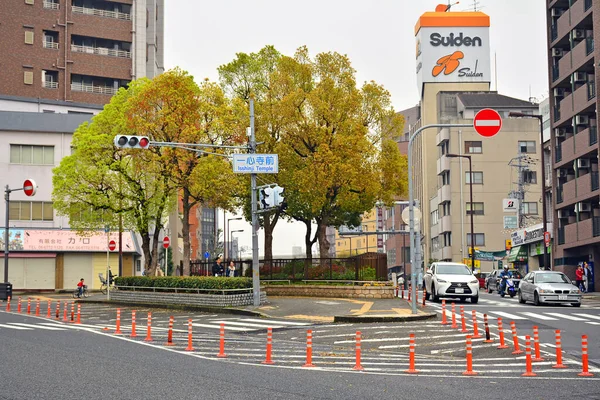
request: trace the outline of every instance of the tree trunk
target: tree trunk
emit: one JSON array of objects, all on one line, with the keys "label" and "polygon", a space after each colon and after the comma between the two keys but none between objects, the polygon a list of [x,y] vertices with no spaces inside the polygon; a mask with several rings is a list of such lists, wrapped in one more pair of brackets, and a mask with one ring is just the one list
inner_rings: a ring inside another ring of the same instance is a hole
[{"label": "tree trunk", "polygon": [[323,221],[317,226],[317,230],[316,234],[318,239],[320,257],[323,261],[323,259],[329,258],[329,254],[330,244],[327,238],[326,232],[327,226]]},{"label": "tree trunk", "polygon": [[[274,228],[278,221],[281,212],[279,208],[274,214],[269,213],[264,215],[263,225],[264,231],[264,260],[272,260],[273,258],[272,248],[273,238],[273,234]],[[273,217],[271,220],[271,215]]]},{"label": "tree trunk", "polygon": [[305,243],[305,252],[306,258],[304,268],[304,279],[308,279],[309,275],[308,271],[309,267],[312,263],[312,248],[313,242],[311,242],[311,236],[312,230],[311,221],[302,221],[306,224]]},{"label": "tree trunk", "polygon": [[190,201],[190,193],[188,188],[183,187],[182,199],[183,215],[182,227],[183,245],[183,276],[190,276],[190,241],[189,237],[190,227],[190,212],[193,205]]},{"label": "tree trunk", "polygon": [[[162,218],[162,210],[156,218],[154,226],[154,230],[152,238],[152,270],[155,271],[158,267],[158,249],[160,232],[162,228],[161,220]],[[175,239],[173,242],[176,243]]]},{"label": "tree trunk", "polygon": [[151,275],[155,272],[152,267],[152,259],[150,242],[151,243],[149,234],[141,234],[142,240],[142,251],[145,259],[144,270],[146,271],[146,275]]}]

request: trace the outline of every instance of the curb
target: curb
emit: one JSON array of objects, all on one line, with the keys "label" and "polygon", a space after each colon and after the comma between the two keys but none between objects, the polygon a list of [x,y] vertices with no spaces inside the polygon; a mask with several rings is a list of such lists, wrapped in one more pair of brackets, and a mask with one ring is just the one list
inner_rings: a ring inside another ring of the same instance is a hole
[{"label": "curb", "polygon": [[173,304],[151,303],[133,303],[120,301],[104,300],[80,300],[75,300],[75,303],[88,304],[101,304],[122,305],[130,307],[134,307],[138,306],[152,308],[173,309],[187,311],[197,311],[215,313],[224,313],[241,315],[252,316],[263,318],[269,318],[269,316],[259,312],[234,308],[227,308],[204,306],[183,305]]},{"label": "curb", "polygon": [[426,314],[408,315],[404,316],[400,315],[396,316],[360,316],[350,315],[338,316],[334,316],[334,323],[340,322],[347,323],[368,323],[391,322],[399,322],[418,321],[437,318],[437,313],[424,313]]}]

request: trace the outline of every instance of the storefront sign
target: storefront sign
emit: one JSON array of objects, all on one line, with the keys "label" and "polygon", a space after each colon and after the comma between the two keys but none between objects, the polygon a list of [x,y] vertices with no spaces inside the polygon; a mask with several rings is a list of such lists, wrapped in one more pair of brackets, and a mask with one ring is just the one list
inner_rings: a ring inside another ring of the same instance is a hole
[{"label": "storefront sign", "polygon": [[[88,236],[79,236],[76,231],[66,230],[41,230],[19,229],[10,229],[9,234],[9,247],[10,251],[83,252],[106,252],[108,244],[107,235],[103,233],[95,233]],[[130,232],[123,232],[122,250],[127,253],[137,252]],[[110,239],[118,243],[119,236],[118,232],[110,232]],[[0,248],[4,249],[3,235],[0,241]]]},{"label": "storefront sign", "polygon": [[[513,232],[511,235],[512,246],[518,246],[534,242],[543,241],[544,239],[544,232],[542,224],[538,224],[530,227]],[[548,224],[548,231],[552,232],[552,224]]]},{"label": "storefront sign", "polygon": [[503,212],[508,213],[515,213],[518,211],[519,207],[519,201],[518,199],[514,199],[506,198],[507,199],[503,199]]}]

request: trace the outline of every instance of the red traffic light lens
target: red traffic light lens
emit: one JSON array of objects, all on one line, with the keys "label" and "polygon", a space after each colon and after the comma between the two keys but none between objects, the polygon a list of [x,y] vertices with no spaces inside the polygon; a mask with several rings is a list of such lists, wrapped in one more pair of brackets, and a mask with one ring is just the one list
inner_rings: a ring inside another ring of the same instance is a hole
[{"label": "red traffic light lens", "polygon": [[138,138],[134,136],[130,137],[130,138],[128,143],[130,147],[135,147],[138,143]]},{"label": "red traffic light lens", "polygon": [[142,137],[139,141],[139,146],[142,148],[147,148],[149,145],[149,139],[145,137]]},{"label": "red traffic light lens", "polygon": [[121,145],[121,147],[126,145],[128,141],[128,138],[125,136],[121,136],[120,138],[119,136],[118,142],[117,142],[120,147]]}]

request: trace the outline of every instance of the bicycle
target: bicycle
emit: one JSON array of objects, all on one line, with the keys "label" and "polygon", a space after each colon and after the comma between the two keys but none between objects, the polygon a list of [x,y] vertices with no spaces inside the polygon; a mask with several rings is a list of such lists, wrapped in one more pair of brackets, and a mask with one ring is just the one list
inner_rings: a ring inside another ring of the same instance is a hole
[{"label": "bicycle", "polygon": [[[106,295],[108,291],[107,279],[106,281],[103,276],[101,272],[99,275],[99,278],[101,282],[100,290],[103,295]],[[110,290],[116,290],[116,286],[114,284],[114,278],[117,276],[113,276],[113,279],[111,283],[110,284]]]},{"label": "bicycle", "polygon": [[[85,298],[89,297],[89,292],[86,284],[83,287],[82,296]],[[75,289],[72,295],[74,299],[75,298],[80,298],[79,291],[79,289]]]}]

